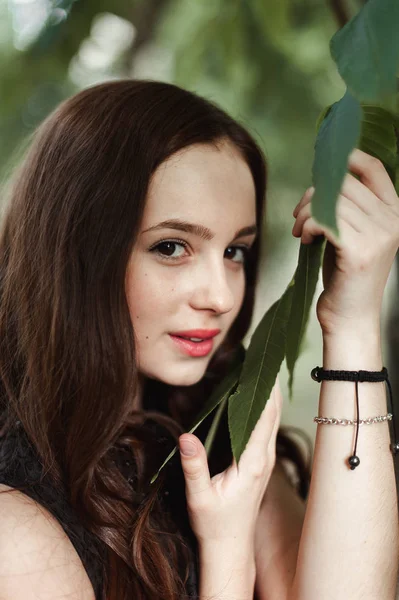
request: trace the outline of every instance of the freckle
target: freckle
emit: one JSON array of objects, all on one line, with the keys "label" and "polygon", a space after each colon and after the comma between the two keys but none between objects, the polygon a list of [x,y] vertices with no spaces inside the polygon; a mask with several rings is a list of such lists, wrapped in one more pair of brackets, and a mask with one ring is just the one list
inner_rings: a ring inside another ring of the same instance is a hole
[{"label": "freckle", "polygon": [[148,336],[146,336],[146,339],[148,339]]}]

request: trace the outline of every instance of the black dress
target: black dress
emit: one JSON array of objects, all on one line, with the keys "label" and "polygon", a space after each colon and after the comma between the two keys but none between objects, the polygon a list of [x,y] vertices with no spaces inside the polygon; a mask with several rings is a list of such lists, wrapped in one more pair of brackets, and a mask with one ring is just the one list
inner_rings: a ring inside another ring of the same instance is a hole
[{"label": "black dress", "polygon": [[[105,543],[83,526],[64,494],[51,483],[46,476],[42,477],[42,466],[38,457],[21,426],[18,422],[16,427],[2,439],[0,436],[0,483],[17,488],[46,508],[58,520],[77,551],[94,589],[96,600],[105,600],[103,593],[103,566],[105,559]],[[167,465],[169,485],[164,489],[165,503],[179,522],[179,528],[192,551],[192,560],[189,566],[189,576],[186,586],[186,594],[190,597],[198,596],[198,557],[195,537],[188,523],[187,512],[182,500],[181,491],[184,484],[184,476],[177,464],[177,460],[172,461]],[[168,431],[153,420],[150,426],[165,446],[166,457],[175,444]],[[123,475],[131,481],[134,477],[131,464],[122,453],[116,456],[117,463]],[[175,459],[179,458],[176,452]]]}]

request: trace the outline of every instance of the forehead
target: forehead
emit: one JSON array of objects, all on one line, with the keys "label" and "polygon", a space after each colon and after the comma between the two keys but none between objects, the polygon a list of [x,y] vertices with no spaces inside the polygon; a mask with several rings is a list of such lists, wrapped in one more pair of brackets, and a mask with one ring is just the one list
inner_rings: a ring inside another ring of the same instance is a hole
[{"label": "forehead", "polygon": [[194,220],[210,227],[216,223],[237,228],[237,224],[251,225],[256,221],[255,188],[251,172],[244,159],[232,143],[224,142],[217,147],[210,145],[193,145],[177,153],[160,165],[152,177],[149,188],[144,216],[144,226],[154,225],[156,221],[166,220],[174,217]]}]

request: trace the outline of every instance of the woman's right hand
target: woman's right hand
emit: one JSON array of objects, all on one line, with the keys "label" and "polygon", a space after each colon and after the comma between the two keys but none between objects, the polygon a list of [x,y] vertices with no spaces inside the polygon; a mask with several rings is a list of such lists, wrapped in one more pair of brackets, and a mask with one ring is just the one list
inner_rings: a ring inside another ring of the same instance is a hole
[{"label": "woman's right hand", "polygon": [[[180,455],[185,479],[187,508],[191,526],[200,547],[216,545],[244,545],[251,548],[255,538],[255,530],[258,513],[275,464],[276,456],[276,437],[280,423],[283,399],[278,378],[263,411],[240,458],[238,465],[234,458],[231,465],[223,472],[210,477],[206,451],[199,438],[192,434],[186,433],[179,437]],[[188,441],[195,453],[189,456],[182,454],[182,443]]]}]

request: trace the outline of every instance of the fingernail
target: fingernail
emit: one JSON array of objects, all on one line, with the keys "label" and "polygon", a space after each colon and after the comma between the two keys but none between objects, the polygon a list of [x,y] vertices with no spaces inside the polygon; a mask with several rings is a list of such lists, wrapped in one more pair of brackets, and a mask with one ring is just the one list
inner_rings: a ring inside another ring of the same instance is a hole
[{"label": "fingernail", "polygon": [[192,442],[188,440],[183,440],[179,442],[180,452],[185,456],[194,456],[196,453],[196,445]]}]

